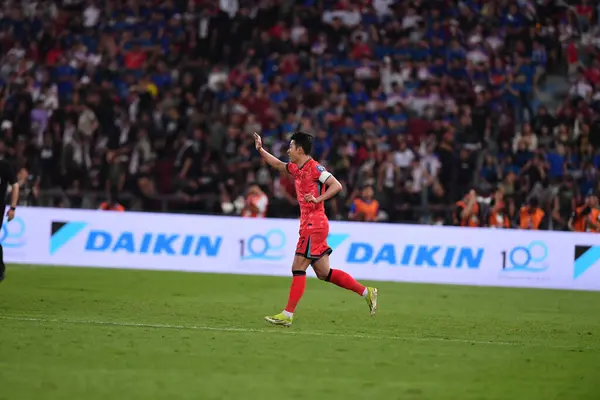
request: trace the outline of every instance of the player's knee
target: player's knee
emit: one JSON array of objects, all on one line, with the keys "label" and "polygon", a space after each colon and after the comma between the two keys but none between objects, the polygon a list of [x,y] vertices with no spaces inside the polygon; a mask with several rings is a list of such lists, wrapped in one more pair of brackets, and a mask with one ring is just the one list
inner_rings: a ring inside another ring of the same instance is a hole
[{"label": "player's knee", "polygon": [[326,281],[327,280],[328,280],[330,273],[329,275],[329,271],[317,270],[315,270],[316,276],[317,274],[318,279]]}]

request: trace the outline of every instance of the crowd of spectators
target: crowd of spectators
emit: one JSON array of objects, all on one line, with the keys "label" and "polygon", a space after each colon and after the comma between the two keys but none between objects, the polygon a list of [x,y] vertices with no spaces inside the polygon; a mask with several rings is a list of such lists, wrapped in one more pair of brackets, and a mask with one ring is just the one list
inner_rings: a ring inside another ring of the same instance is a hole
[{"label": "crowd of spectators", "polygon": [[[597,170],[600,166],[600,26],[595,2],[583,0],[571,4],[553,0],[246,0],[8,1],[3,1],[0,19],[0,131],[0,157],[11,158],[18,167],[25,203],[77,207],[96,207],[108,194],[127,206],[151,210],[167,209],[212,213],[242,213],[249,181],[258,184],[271,200],[267,216],[294,216],[298,211],[292,182],[268,168],[253,149],[252,131],[261,131],[266,145],[277,156],[284,159],[289,133],[298,130],[314,133],[314,157],[336,175],[346,190],[329,205],[331,218],[356,218],[355,198],[373,193],[383,211],[376,220],[452,223],[453,206],[474,186],[482,199],[500,187],[507,204],[516,209],[534,196],[552,216],[558,230],[584,194],[599,188]],[[548,109],[541,100],[548,76],[564,76],[573,86],[559,109]],[[53,190],[61,195],[43,196]]]}]

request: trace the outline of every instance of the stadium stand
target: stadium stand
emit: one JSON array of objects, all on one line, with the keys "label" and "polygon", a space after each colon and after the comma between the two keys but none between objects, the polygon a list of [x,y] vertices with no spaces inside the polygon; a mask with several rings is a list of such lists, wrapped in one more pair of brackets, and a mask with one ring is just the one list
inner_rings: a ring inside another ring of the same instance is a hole
[{"label": "stadium stand", "polygon": [[474,186],[482,205],[489,204],[500,188],[510,216],[533,197],[551,217],[550,229],[566,229],[566,221],[585,194],[598,189],[600,134],[600,7],[587,0],[572,3],[550,0],[412,0],[309,0],[57,1],[3,1],[0,23],[0,97],[1,129],[0,157],[11,158],[18,167],[23,194],[21,204],[95,208],[111,194],[129,209],[206,213],[241,212],[248,182],[257,182],[271,198],[268,216],[292,216],[297,214],[292,186],[287,178],[275,176],[254,152],[251,132],[260,130],[270,150],[284,158],[288,133],[300,129],[315,134],[314,155],[345,184],[345,192],[329,205],[332,218],[345,219],[363,188],[371,185],[386,220],[425,223],[452,223],[456,203]]}]

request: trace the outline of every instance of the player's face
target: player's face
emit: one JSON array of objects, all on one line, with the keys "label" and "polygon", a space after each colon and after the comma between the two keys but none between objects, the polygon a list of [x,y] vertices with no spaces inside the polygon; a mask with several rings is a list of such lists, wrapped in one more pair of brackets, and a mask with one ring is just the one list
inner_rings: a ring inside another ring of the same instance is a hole
[{"label": "player's face", "polygon": [[288,155],[291,162],[296,162],[298,159],[298,153],[299,149],[297,148],[295,143],[293,139],[290,143],[288,150]]},{"label": "player's face", "polygon": [[363,197],[367,200],[368,200],[372,199],[373,195],[373,189],[369,187],[368,187],[363,190]]},{"label": "player's face", "polygon": [[598,204],[598,198],[595,196],[590,196],[589,201],[589,205],[592,207],[596,207]]}]

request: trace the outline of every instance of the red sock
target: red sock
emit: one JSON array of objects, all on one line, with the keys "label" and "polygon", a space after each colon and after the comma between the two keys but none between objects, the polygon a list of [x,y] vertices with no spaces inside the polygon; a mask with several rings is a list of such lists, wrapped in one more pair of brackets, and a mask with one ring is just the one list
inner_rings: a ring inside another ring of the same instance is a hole
[{"label": "red sock", "polygon": [[331,269],[329,276],[327,280],[328,281],[338,286],[352,291],[362,296],[366,288],[358,282],[349,274],[341,270]]},{"label": "red sock", "polygon": [[306,271],[293,271],[293,277],[288,300],[287,306],[285,307],[285,311],[293,313],[304,292],[306,285]]}]

